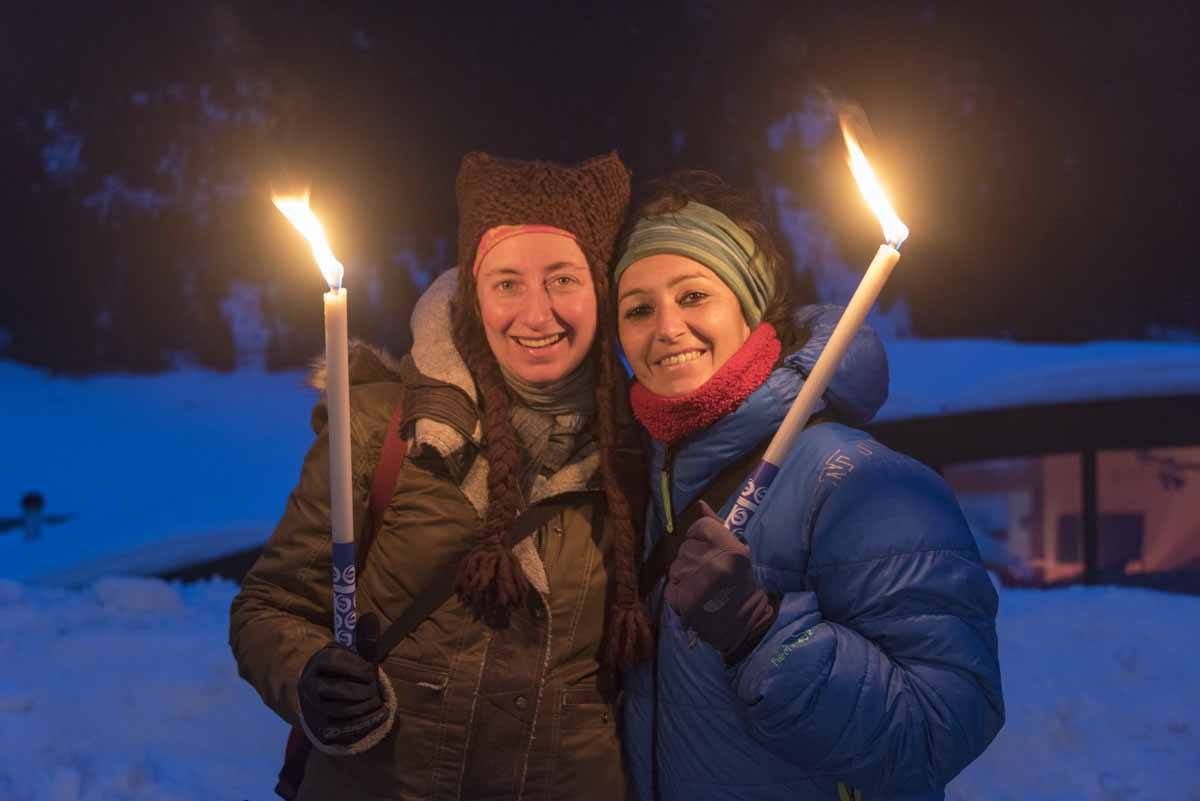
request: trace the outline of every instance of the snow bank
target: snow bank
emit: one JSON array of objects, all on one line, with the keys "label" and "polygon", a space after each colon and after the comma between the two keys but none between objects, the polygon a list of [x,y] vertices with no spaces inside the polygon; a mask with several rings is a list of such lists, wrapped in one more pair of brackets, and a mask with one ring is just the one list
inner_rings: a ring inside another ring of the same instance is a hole
[{"label": "snow bank", "polygon": [[[237,676],[226,641],[228,606],[237,588],[221,581],[182,585],[142,579],[108,579],[82,591],[39,589],[0,580],[0,652],[14,657],[0,660],[0,799],[7,801],[210,801],[214,799],[270,801],[287,729]],[[1052,591],[1003,591],[998,629],[1008,722],[988,751],[949,787],[950,801],[1098,801],[1200,798],[1200,684],[1195,678],[1200,598],[1133,589],[1077,587]]]}]

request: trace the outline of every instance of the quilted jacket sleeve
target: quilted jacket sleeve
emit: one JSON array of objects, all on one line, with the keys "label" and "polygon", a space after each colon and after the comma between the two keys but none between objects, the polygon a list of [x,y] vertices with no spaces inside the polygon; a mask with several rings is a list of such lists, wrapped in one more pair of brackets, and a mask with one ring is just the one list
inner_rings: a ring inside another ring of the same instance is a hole
[{"label": "quilted jacket sleeve", "polygon": [[900,794],[942,787],[985,749],[1004,723],[995,623],[998,599],[958,505],[939,476],[914,461],[882,449],[843,478],[818,506],[813,517],[808,575],[810,591],[788,593],[782,599],[778,619],[759,646],[732,671],[735,689],[746,704],[753,735],[781,756],[861,789],[864,794]]}]

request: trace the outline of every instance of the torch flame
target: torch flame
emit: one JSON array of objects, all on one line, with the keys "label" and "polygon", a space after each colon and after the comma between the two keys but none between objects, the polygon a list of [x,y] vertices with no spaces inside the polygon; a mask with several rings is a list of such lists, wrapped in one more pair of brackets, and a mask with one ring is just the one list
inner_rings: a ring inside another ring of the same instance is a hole
[{"label": "torch flame", "polygon": [[909,229],[898,217],[888,200],[856,138],[843,118],[840,123],[848,153],[848,163],[861,192],[868,205],[881,224],[885,240],[891,246],[898,249],[909,234]]},{"label": "torch flame", "polygon": [[302,196],[273,195],[273,203],[308,241],[319,267],[331,289],[336,290],[340,288],[344,274],[344,267],[333,255],[320,222],[309,206],[309,193],[307,189]]}]

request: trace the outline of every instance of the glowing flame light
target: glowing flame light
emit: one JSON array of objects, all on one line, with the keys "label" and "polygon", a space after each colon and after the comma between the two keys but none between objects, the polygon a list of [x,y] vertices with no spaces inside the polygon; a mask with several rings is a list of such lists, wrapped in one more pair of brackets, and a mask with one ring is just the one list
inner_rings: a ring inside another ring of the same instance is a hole
[{"label": "glowing flame light", "polygon": [[344,267],[333,255],[321,224],[309,206],[309,194],[306,190],[303,195],[297,196],[273,195],[273,203],[308,241],[319,267],[331,289],[335,290],[340,289],[344,274]]},{"label": "glowing flame light", "polygon": [[848,163],[861,192],[868,205],[881,224],[886,242],[894,248],[899,248],[909,234],[909,229],[898,217],[888,200],[854,135],[844,120],[841,120],[841,127],[848,153]]}]

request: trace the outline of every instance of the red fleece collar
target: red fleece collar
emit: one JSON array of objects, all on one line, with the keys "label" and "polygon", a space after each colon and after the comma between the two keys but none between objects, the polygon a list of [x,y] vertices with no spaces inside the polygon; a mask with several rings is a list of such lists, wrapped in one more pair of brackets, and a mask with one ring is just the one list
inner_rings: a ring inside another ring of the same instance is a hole
[{"label": "red fleece collar", "polygon": [[706,427],[738,408],[769,376],[780,354],[781,346],[773,326],[764,322],[755,329],[735,354],[711,376],[707,382],[687,395],[671,398],[656,395],[639,383],[634,382],[630,392],[631,405],[635,417],[657,441],[670,445],[691,434]]}]

